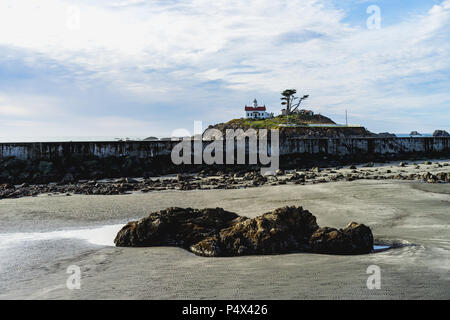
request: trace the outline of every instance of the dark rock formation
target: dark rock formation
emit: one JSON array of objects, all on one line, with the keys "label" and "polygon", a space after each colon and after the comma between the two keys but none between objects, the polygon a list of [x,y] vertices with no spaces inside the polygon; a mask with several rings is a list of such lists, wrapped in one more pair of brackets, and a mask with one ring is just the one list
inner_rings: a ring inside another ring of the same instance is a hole
[{"label": "dark rock formation", "polygon": [[232,224],[233,220],[239,217],[237,214],[226,211],[220,208],[199,210],[195,209],[170,208],[162,211],[152,213],[147,217],[140,220],[130,222],[121,229],[117,235],[114,241],[117,246],[131,246],[135,247],[152,246],[176,246],[188,249],[192,245],[208,237],[218,233],[218,230],[228,227]]},{"label": "dark rock formation", "polygon": [[343,229],[338,230],[333,228],[326,227],[318,229],[311,237],[309,241],[312,251],[317,253],[338,254],[363,254],[371,251],[373,247],[373,236],[370,228],[362,224],[359,224],[355,222],[351,222]]},{"label": "dark rock formation", "polygon": [[120,230],[114,241],[117,246],[162,246],[166,245],[182,247],[189,250],[198,255],[211,257],[228,256],[275,254],[294,252],[311,252],[337,254],[360,254],[372,252],[373,238],[370,228],[353,222],[343,229],[339,230],[331,228],[319,228],[313,215],[301,207],[283,207],[251,219],[226,211],[220,208],[199,210],[191,209],[171,208],[150,214],[147,218],[130,222]]},{"label": "dark rock formation", "polygon": [[[422,168],[413,162],[414,168],[422,171],[402,175],[400,171],[394,172],[389,169],[381,173],[377,167],[372,170],[360,171],[353,165],[346,167],[352,172],[340,172],[326,168],[287,170],[278,170],[278,176],[272,177],[262,176],[258,169],[236,170],[223,166],[223,172],[215,168],[204,169],[198,173],[189,172],[172,177],[159,178],[155,177],[133,178],[127,177],[99,180],[95,178],[87,179],[79,179],[79,175],[73,170],[69,170],[61,179],[43,184],[33,182],[27,183],[12,180],[2,181],[1,177],[4,172],[7,176],[12,169],[2,171],[0,162],[0,199],[33,196],[41,194],[59,194],[110,195],[127,194],[133,192],[155,192],[165,190],[201,190],[251,188],[266,185],[309,184],[337,181],[348,181],[374,179],[416,180],[431,183],[450,183],[450,163],[434,163],[427,161],[422,164],[434,167]],[[362,166],[369,168],[375,165],[372,161]],[[406,166],[408,162],[403,162],[398,165],[399,168]],[[8,168],[17,161],[7,161]],[[24,170],[20,171],[20,175],[24,174]],[[443,169],[437,172],[437,168]],[[430,169],[432,173],[425,171]]]},{"label": "dark rock formation", "polygon": [[433,133],[433,137],[449,137],[450,135],[447,131],[443,130],[435,130]]},{"label": "dark rock formation", "polygon": [[304,210],[300,207],[284,207],[262,215],[253,219],[241,218],[230,227],[220,231],[219,234],[208,238],[198,243],[191,247],[191,251],[199,255],[208,256],[233,256],[263,254],[276,254],[300,251],[309,251],[309,239],[315,230],[319,227],[316,222],[316,218],[308,211]]}]

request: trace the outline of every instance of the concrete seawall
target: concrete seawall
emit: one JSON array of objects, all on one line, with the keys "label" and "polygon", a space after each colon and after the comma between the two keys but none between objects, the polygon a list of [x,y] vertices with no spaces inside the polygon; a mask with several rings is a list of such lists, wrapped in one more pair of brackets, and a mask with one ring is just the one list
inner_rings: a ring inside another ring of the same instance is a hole
[{"label": "concrete seawall", "polygon": [[311,139],[290,139],[280,142],[280,155],[299,154],[326,154],[336,156],[349,156],[359,154],[370,154],[381,155],[401,153],[401,154],[414,153],[433,153],[448,152],[450,149],[450,137],[424,137],[402,138],[377,138],[358,137],[354,138],[337,138],[329,139],[325,138]]},{"label": "concrete seawall", "polygon": [[88,157],[93,156],[101,158],[110,157],[114,157],[131,156],[139,158],[151,158],[166,155],[170,155],[172,148],[177,142],[167,141],[130,141],[126,142],[65,142],[23,143],[0,143],[0,158],[12,157],[23,160],[53,160],[59,158],[70,158],[76,156]]},{"label": "concrete seawall", "polygon": [[[339,157],[366,154],[380,155],[418,153],[431,154],[446,153],[450,151],[450,137],[425,137],[403,138],[379,138],[354,137],[350,138],[315,138],[305,139],[299,138],[281,139],[280,144],[280,156],[287,156],[296,154],[311,155],[330,155]],[[115,157],[135,157],[139,159],[165,157],[170,155],[172,148],[179,142],[169,141],[129,141],[127,142],[68,142],[28,143],[0,143],[0,159],[12,157],[17,159],[34,161],[43,160],[70,159],[76,157],[96,157],[100,158]]]},{"label": "concrete seawall", "polygon": [[[209,175],[225,171],[229,172],[255,170],[259,166],[239,165],[197,165],[187,164],[175,165],[171,159],[172,149],[179,141],[129,141],[125,142],[59,142],[37,143],[0,143],[0,183],[40,183],[121,177],[149,177],[173,173],[192,173],[205,170]],[[434,157],[450,157],[450,137],[396,138],[378,138],[355,137],[334,139],[322,138],[303,139],[299,138],[280,138],[280,154],[279,164],[282,169],[295,168],[332,167],[358,163]],[[224,155],[228,154],[224,145]],[[205,141],[203,147],[210,143]]]}]

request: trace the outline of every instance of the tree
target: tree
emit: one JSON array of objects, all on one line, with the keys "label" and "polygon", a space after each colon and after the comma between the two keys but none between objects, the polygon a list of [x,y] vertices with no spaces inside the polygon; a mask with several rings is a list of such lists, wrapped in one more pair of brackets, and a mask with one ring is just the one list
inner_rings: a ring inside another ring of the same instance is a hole
[{"label": "tree", "polygon": [[286,115],[289,115],[293,113],[299,106],[302,100],[303,100],[309,97],[309,95],[305,95],[301,98],[295,96],[296,92],[297,93],[296,89],[286,89],[281,93],[282,97],[280,98],[282,101],[282,105],[286,106]]}]

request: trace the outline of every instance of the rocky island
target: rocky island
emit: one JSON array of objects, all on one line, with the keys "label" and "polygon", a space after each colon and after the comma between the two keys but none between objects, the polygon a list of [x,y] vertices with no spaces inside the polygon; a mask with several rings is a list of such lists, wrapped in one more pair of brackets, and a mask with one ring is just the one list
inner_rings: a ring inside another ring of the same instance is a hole
[{"label": "rocky island", "polygon": [[323,115],[317,114],[310,115],[306,114],[295,113],[291,115],[280,115],[272,118],[264,119],[250,119],[246,118],[234,119],[227,122],[209,126],[208,129],[217,129],[224,134],[228,128],[233,130],[240,129],[246,130],[251,129],[276,129],[280,131],[280,138],[318,138],[322,137],[333,138],[358,136],[359,137],[377,137],[377,134],[371,132],[361,126],[350,126],[338,125],[330,118]]}]

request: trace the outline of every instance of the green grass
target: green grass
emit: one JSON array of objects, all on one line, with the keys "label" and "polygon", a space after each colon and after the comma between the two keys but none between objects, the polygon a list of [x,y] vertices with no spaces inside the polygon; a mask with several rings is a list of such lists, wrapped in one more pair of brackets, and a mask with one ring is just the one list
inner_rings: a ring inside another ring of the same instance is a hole
[{"label": "green grass", "polygon": [[260,129],[264,128],[273,129],[279,128],[279,124],[288,124],[305,125],[309,123],[314,123],[314,116],[307,116],[292,115],[288,116],[279,116],[269,119],[260,120],[248,119],[243,119],[244,125],[248,126],[252,128]]}]

